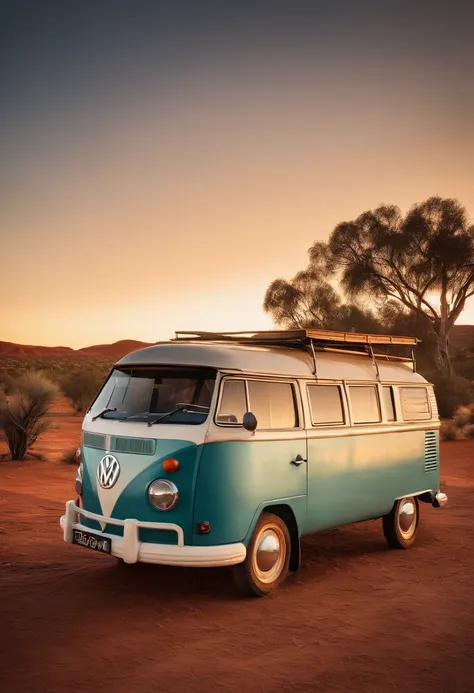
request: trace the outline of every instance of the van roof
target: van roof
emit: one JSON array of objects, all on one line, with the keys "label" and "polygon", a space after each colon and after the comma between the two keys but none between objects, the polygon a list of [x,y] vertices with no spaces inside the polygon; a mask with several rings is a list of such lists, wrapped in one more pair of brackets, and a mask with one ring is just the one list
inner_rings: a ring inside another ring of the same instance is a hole
[{"label": "van roof", "polygon": [[[237,343],[233,341],[214,341],[201,338],[197,341],[190,339],[158,343],[152,346],[132,352],[121,359],[116,365],[125,366],[155,365],[196,366],[215,368],[219,370],[258,374],[310,378],[314,378],[315,366],[318,379],[339,380],[364,380],[372,381],[376,379],[376,370],[370,354],[339,351],[320,350],[314,351],[314,356],[306,350],[270,344],[264,345]],[[411,361],[392,361],[386,356],[379,355],[375,358],[381,381],[389,382],[427,382],[424,378],[413,370]]]}]

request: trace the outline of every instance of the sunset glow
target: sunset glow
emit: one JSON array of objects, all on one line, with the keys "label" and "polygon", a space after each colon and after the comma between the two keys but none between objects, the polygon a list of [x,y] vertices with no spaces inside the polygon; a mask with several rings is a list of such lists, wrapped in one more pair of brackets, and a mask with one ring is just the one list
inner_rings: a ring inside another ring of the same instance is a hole
[{"label": "sunset glow", "polygon": [[[143,5],[134,17],[79,3],[65,3],[61,12],[42,3],[30,3],[27,10],[4,10],[9,34],[1,44],[2,72],[6,86],[0,120],[2,191],[0,339],[26,344],[82,346],[127,338],[151,341],[170,337],[176,329],[229,330],[271,328],[271,321],[261,307],[267,285],[278,276],[290,277],[307,265],[307,250],[316,239],[326,240],[335,225],[381,203],[395,203],[403,210],[430,196],[455,197],[474,215],[473,45],[470,39],[469,9],[449,18],[454,27],[439,53],[446,18],[439,9],[419,32],[410,5],[401,3],[395,17],[381,8],[352,16],[350,4],[336,11],[318,2],[298,13],[293,2],[268,14],[237,3],[182,13],[181,3]],[[473,299],[459,322],[474,323]]]}]

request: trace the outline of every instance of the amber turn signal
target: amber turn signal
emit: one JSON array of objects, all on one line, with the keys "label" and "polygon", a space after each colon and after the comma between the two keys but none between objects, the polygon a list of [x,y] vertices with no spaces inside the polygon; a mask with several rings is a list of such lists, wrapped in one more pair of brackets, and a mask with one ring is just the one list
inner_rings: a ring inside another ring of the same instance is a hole
[{"label": "amber turn signal", "polygon": [[176,459],[172,458],[168,458],[162,462],[162,466],[165,472],[170,473],[176,472],[179,468],[179,461]]}]

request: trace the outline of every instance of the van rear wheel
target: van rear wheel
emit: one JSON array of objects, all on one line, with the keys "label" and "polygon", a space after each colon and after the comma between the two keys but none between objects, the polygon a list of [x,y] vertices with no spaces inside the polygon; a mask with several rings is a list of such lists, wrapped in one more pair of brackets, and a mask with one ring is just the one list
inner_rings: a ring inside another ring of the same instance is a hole
[{"label": "van rear wheel", "polygon": [[247,595],[256,596],[265,596],[279,587],[288,575],[291,547],[290,533],[287,526],[281,518],[271,513],[263,512],[259,519],[248,547],[246,559],[243,563],[234,566],[234,579],[239,589]]},{"label": "van rear wheel", "polygon": [[415,542],[418,531],[419,523],[419,503],[417,497],[405,497],[396,501],[390,513],[382,518],[383,528],[384,534],[388,544],[391,548],[402,549],[407,549]]}]

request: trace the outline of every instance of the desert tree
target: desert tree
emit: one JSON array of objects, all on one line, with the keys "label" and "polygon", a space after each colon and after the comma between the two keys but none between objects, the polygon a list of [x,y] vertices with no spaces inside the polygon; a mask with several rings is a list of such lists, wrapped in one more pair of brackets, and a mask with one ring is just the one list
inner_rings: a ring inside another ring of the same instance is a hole
[{"label": "desert tree", "polygon": [[263,305],[264,310],[271,315],[276,324],[289,329],[319,328],[380,332],[380,323],[371,312],[352,303],[344,304],[340,295],[326,279],[328,275],[327,260],[327,246],[323,243],[315,243],[309,251],[309,266],[299,272],[290,280],[279,278],[272,281],[265,294]]},{"label": "desert tree", "polygon": [[264,300],[264,310],[270,313],[275,323],[289,329],[327,326],[336,323],[341,303],[340,297],[328,283],[313,274],[313,270],[301,270],[291,281],[280,278],[274,280],[267,289]]},{"label": "desert tree", "polygon": [[[453,374],[449,350],[449,338],[453,327],[465,306],[466,300],[474,294],[474,226],[469,222],[466,211],[457,200],[432,197],[422,203],[414,205],[404,218],[396,206],[381,206],[372,211],[365,212],[352,221],[340,223],[331,234],[327,248],[328,269],[340,278],[343,290],[350,297],[368,297],[381,302],[391,300],[401,305],[409,313],[418,317],[425,324],[429,323],[434,337],[437,369],[440,373]],[[320,244],[314,244],[315,252],[318,253]]]},{"label": "desert tree", "polygon": [[13,384],[9,382],[8,395],[4,386],[0,385],[0,429],[3,433],[9,447],[11,455],[13,460],[24,460],[29,449],[49,426],[49,422],[44,418],[57,394],[57,387],[42,374],[34,372],[27,372],[18,378]]}]

